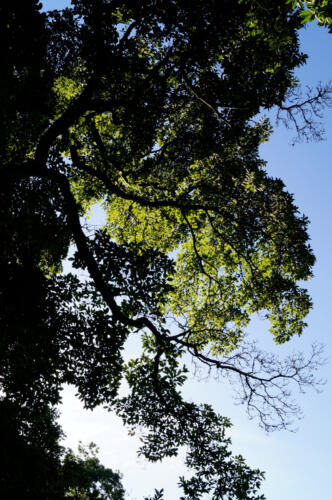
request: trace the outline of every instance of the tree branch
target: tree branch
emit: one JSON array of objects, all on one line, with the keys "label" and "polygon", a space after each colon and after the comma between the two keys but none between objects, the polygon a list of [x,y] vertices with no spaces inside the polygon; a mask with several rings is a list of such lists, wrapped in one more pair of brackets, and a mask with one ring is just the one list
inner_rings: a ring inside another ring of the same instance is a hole
[{"label": "tree branch", "polygon": [[300,140],[305,140],[307,143],[311,140],[319,141],[324,138],[324,131],[321,126],[320,122],[315,121],[316,118],[322,119],[323,115],[323,108],[332,106],[332,83],[330,82],[324,86],[320,82],[314,91],[311,87],[307,86],[304,99],[300,87],[293,87],[288,93],[286,97],[289,101],[288,105],[280,105],[278,110],[276,119],[277,123],[282,122],[286,128],[294,127],[298,136],[293,139],[293,145]]},{"label": "tree branch", "polygon": [[66,212],[79,254],[85,263],[90,275],[94,282],[97,289],[112,312],[114,318],[127,326],[142,329],[147,327],[160,343],[165,337],[148,318],[143,316],[135,319],[126,316],[118,305],[115,300],[115,293],[113,293],[105,282],[88,244],[88,239],[85,235],[81,226],[79,212],[79,208],[71,191],[69,181],[65,175],[49,169],[40,167],[36,161],[32,160],[25,165],[12,169],[1,169],[7,178],[38,177],[52,180],[58,184],[64,199]]},{"label": "tree branch", "polygon": [[237,351],[221,360],[217,359],[198,351],[197,347],[189,346],[188,350],[194,358],[198,360],[210,370],[216,368],[216,375],[227,375],[232,381],[236,380],[240,382],[240,390],[237,390],[237,400],[242,404],[246,404],[248,414],[251,418],[258,417],[262,427],[267,431],[290,428],[291,424],[290,417],[299,417],[301,413],[299,406],[290,399],[289,385],[293,382],[302,393],[306,387],[312,387],[318,392],[320,387],[326,382],[314,377],[313,372],[320,366],[324,365],[326,360],[322,359],[323,346],[314,344],[310,355],[307,360],[302,353],[294,354],[282,361],[272,354],[259,350],[255,342],[249,343],[245,341]]}]

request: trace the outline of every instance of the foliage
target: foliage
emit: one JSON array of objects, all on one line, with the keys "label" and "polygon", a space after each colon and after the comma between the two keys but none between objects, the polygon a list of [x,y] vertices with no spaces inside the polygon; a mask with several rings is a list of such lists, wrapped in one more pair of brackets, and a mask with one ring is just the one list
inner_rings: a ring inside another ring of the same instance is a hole
[{"label": "foliage", "polygon": [[332,8],[330,0],[313,0],[307,1],[289,0],[293,7],[294,8],[298,7],[301,11],[302,22],[304,23],[311,22],[316,20],[320,26],[325,26],[329,27],[329,31],[332,32]]},{"label": "foliage", "polygon": [[[330,98],[330,87],[296,104],[298,111],[309,105],[313,115],[294,112],[294,104],[286,101],[297,86],[293,71],[307,60],[299,49],[298,34],[307,15],[293,2],[211,0],[107,1],[73,0],[71,8],[42,14],[36,1],[4,3],[0,12],[4,70],[0,85],[2,116],[0,215],[2,242],[0,257],[1,284],[0,307],[1,406],[7,413],[3,421],[4,443],[2,458],[5,482],[0,483],[2,498],[124,498],[119,475],[101,466],[92,448],[78,456],[60,447],[61,433],[54,408],[60,401],[60,390],[64,383],[73,384],[87,409],[101,404],[117,413],[133,431],[138,425],[147,429],[139,453],[152,461],[176,455],[180,446],[187,449],[186,464],[193,477],[179,479],[185,499],[198,499],[208,493],[215,499],[262,499],[258,491],[264,473],[248,467],[241,456],[232,456],[227,431],[231,423],[208,406],[185,402],[180,393],[188,372],[181,359],[186,353],[204,367],[237,377],[248,411],[267,430],[288,427],[288,414],[295,415],[298,407],[289,401],[289,382],[304,387],[317,384],[311,373],[318,366],[321,352],[316,346],[309,361],[300,356],[281,362],[243,340],[250,318],[259,313],[269,320],[274,340],[278,345],[303,332],[311,301],[302,283],[311,277],[314,260],[307,232],[308,219],[301,215],[281,180],[270,177],[265,162],[259,157],[259,147],[273,133],[269,119],[260,117],[274,107],[292,118],[300,135],[312,130],[312,118]],[[128,335],[141,334],[142,356],[124,363],[122,353]],[[96,230],[83,220],[96,201],[105,208],[106,224]],[[62,272],[62,260],[70,255],[75,274]],[[128,382],[129,394],[118,393],[123,378]],[[322,1],[316,16],[326,16],[328,7]],[[17,482],[12,471],[18,468],[23,471]],[[154,498],[163,498],[163,491],[156,490]],[[304,115],[304,124],[298,126],[298,115]]]},{"label": "foliage", "polygon": [[97,457],[98,449],[94,443],[90,443],[89,447],[83,447],[81,444],[78,449],[78,455],[75,455],[72,451],[68,451],[65,456],[63,462],[63,469],[64,483],[70,485],[69,489],[65,492],[65,498],[73,498],[77,500],[124,500],[124,491],[121,483],[119,474],[103,466]]}]

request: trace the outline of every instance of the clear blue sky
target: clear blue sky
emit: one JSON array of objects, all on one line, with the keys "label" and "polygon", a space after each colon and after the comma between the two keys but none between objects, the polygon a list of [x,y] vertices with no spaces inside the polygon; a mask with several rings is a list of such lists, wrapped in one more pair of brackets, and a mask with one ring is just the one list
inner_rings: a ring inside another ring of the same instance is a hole
[{"label": "clear blue sky", "polygon": [[[322,394],[308,393],[304,395],[293,394],[300,400],[304,413],[304,419],[298,422],[297,433],[281,432],[267,435],[260,429],[255,421],[248,421],[244,408],[233,405],[229,386],[212,381],[201,383],[191,381],[187,384],[185,394],[188,399],[210,402],[222,414],[231,418],[233,424],[232,435],[234,451],[243,455],[251,465],[266,471],[266,479],[262,489],[268,500],[330,500],[332,496],[331,490],[332,442],[331,420],[332,406],[332,384],[329,380]],[[308,285],[314,301],[314,308],[309,317],[309,325],[301,338],[293,340],[290,345],[279,347],[280,355],[296,350],[308,351],[312,342],[317,341],[326,343],[326,357],[332,358],[331,324],[332,294],[331,288],[332,278],[331,254],[332,240],[332,156],[331,152],[332,136],[332,110],[326,110],[324,121],[327,140],[317,143],[290,145],[293,133],[281,127],[276,131],[269,143],[262,148],[262,155],[267,161],[270,174],[283,179],[289,191],[293,193],[300,210],[311,220],[310,233],[317,260],[314,279]],[[175,500],[179,497],[176,487],[177,477],[182,471],[181,458],[161,464],[151,465],[136,459],[135,450],[139,442],[137,437],[129,438],[118,419],[101,409],[91,412],[83,411],[72,390],[68,388],[64,394],[61,422],[67,435],[66,444],[76,448],[79,439],[86,443],[94,440],[100,448],[102,461],[106,465],[119,470],[124,474],[123,481],[131,499],[141,499],[152,492],[154,487],[165,487],[166,500]],[[307,66],[298,71],[298,76],[303,83],[313,85],[319,81],[326,82],[332,79],[332,36],[324,29],[310,25],[302,34],[302,49],[310,56]],[[253,337],[260,338],[266,348],[272,345],[263,323],[256,322],[248,329]],[[44,1],[44,9],[61,8],[65,1]],[[330,363],[319,373],[324,379],[329,377]]]}]

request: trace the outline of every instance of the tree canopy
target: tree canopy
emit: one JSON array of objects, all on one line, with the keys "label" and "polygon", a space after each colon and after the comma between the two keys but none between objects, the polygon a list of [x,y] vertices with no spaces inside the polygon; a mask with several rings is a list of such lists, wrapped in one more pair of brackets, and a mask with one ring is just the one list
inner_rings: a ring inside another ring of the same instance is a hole
[{"label": "tree canopy", "polygon": [[[82,449],[79,457],[60,446],[61,431],[55,419],[63,383],[73,384],[87,409],[102,405],[117,413],[131,430],[141,425],[147,430],[139,453],[152,461],[176,455],[182,445],[187,448],[186,464],[193,476],[180,479],[184,499],[200,499],[208,492],[213,499],[263,499],[258,490],[264,474],[247,466],[243,458],[230,453],[229,419],[214,412],[213,407],[186,402],[180,392],[188,371],[182,358],[189,353],[197,363],[237,379],[247,411],[267,430],[285,428],[299,409],[289,398],[289,383],[302,387],[316,385],[311,371],[319,365],[320,348],[314,345],[311,357],[280,361],[244,338],[250,319],[258,313],[268,319],[275,343],[281,344],[302,333],[312,303],[302,282],[311,278],[314,258],[309,242],[306,217],[301,215],[281,180],[270,177],[258,149],[273,131],[267,112],[276,109],[280,120],[293,123],[300,138],[317,137],[313,118],[330,99],[331,86],[318,86],[317,92],[301,98],[294,70],[307,61],[300,49],[298,34],[311,8],[323,25],[331,21],[327,2],[223,0],[143,0],[73,0],[71,7],[42,14],[38,2],[13,0],[0,6],[2,73],[0,82],[1,116],[0,218],[2,241],[0,257],[1,287],[1,395],[3,443],[1,462],[4,474],[0,489],[3,498],[124,498],[120,477]],[[130,335],[140,336],[142,356],[123,362],[125,342]],[[96,202],[102,206],[107,218],[103,228],[94,229],[85,218]],[[63,259],[70,257],[73,271],[65,274],[62,269]],[[119,391],[122,379],[127,381],[128,392]],[[154,498],[164,498],[157,490]]]}]

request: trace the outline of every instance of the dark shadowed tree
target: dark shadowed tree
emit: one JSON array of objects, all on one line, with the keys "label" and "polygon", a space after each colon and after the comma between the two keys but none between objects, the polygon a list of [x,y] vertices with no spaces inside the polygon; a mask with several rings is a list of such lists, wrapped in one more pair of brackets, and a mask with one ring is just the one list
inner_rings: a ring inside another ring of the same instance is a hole
[{"label": "dark shadowed tree", "polygon": [[[181,357],[189,353],[198,364],[237,379],[243,402],[266,430],[285,428],[299,409],[290,399],[289,385],[317,386],[311,371],[319,365],[321,349],[314,345],[311,358],[298,357],[280,361],[243,339],[252,315],[260,313],[269,320],[275,341],[280,344],[302,333],[312,301],[300,283],[311,277],[314,258],[308,242],[307,219],[300,214],[281,180],[270,177],[258,151],[273,129],[262,113],[277,108],[278,119],[291,122],[302,139],[317,135],[313,117],[330,101],[331,89],[328,85],[302,98],[293,71],[307,60],[299,49],[298,32],[308,17],[305,3],[284,1],[215,0],[73,1],[71,8],[42,14],[36,1],[12,1],[0,6],[2,74],[0,82],[1,115],[0,220],[2,243],[0,252],[1,394],[3,445],[1,459],[4,480],[0,484],[2,498],[124,498],[119,475],[102,466],[94,454],[81,450],[81,457],[61,448],[55,409],[64,383],[73,384],[87,409],[102,405],[116,412],[131,430],[141,425],[147,430],[139,453],[153,462],[177,454],[180,446],[187,448],[186,464],[193,477],[179,479],[184,499],[198,499],[208,492],[213,499],[263,499],[258,490],[264,474],[247,466],[242,456],[232,456],[227,430],[231,423],[208,406],[185,402],[180,392],[188,374]],[[103,205],[107,219],[103,228],[94,231],[83,219],[96,202]],[[140,333],[142,356],[124,363],[122,354],[127,336]],[[306,2],[323,24],[329,24],[328,5]],[[73,244],[72,264],[77,273],[62,273],[62,262]],[[125,397],[118,392],[123,378],[130,389]],[[156,490],[154,499],[163,498],[163,492]]]}]

